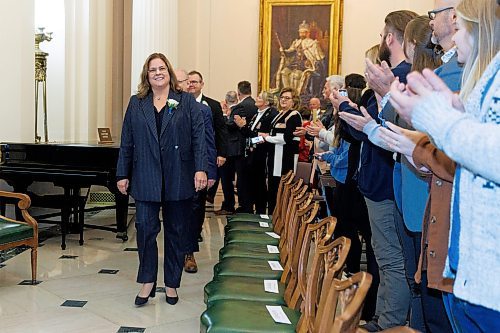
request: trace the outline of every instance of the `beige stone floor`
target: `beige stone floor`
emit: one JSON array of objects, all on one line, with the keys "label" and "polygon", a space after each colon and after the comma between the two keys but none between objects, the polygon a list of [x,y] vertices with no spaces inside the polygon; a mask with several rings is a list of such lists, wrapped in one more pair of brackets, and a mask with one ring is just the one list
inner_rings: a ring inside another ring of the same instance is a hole
[{"label": "beige stone floor", "polygon": [[[85,229],[85,245],[78,246],[78,235],[68,235],[67,250],[60,249],[60,236],[47,239],[39,249],[38,260],[38,280],[42,281],[38,286],[18,285],[22,280],[31,278],[28,250],[4,262],[5,266],[0,269],[0,333],[27,333],[42,332],[53,333],[74,332],[111,333],[118,332],[121,327],[131,327],[146,328],[145,332],[179,332],[186,333],[199,331],[199,318],[205,307],[203,300],[203,286],[213,278],[213,267],[218,260],[218,250],[222,247],[225,218],[214,216],[213,207],[208,206],[203,234],[204,242],[200,243],[200,253],[195,256],[200,267],[197,274],[183,274],[181,287],[178,291],[180,299],[177,305],[173,306],[166,304],[164,294],[160,293],[144,307],[136,308],[133,303],[140,286],[135,281],[138,264],[137,252],[128,252],[123,249],[136,247],[135,230],[133,223],[129,225],[127,242],[116,239],[113,232],[91,229]],[[87,223],[108,225],[114,222],[114,213],[110,210],[93,215]],[[60,305],[67,300],[88,301],[82,308],[64,307]],[[102,269],[120,270],[114,275],[97,273]],[[162,258],[161,254],[159,265],[159,281],[163,281]],[[63,255],[79,256],[74,259],[58,259]],[[220,208],[221,194],[216,197],[216,209]],[[160,232],[158,245],[162,254],[162,237]],[[133,217],[134,209],[129,209],[129,220]]]}]

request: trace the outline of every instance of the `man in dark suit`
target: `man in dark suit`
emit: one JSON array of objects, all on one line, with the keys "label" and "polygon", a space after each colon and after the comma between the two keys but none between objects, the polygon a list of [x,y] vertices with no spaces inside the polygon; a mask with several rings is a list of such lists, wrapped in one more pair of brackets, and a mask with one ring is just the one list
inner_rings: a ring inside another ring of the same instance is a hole
[{"label": "man in dark suit", "polygon": [[238,131],[241,148],[243,148],[242,157],[236,161],[236,174],[237,178],[238,200],[239,206],[236,212],[249,213],[253,213],[253,201],[251,193],[250,176],[251,172],[249,168],[248,157],[245,152],[246,144],[246,138],[242,130],[247,127],[246,125],[241,128],[234,122],[234,117],[238,117],[245,118],[245,120],[250,121],[257,113],[257,106],[255,105],[255,101],[251,96],[251,83],[248,81],[240,81],[237,86],[237,93],[239,101],[238,105],[234,108],[237,109],[232,114],[233,118],[229,117],[227,124],[229,131],[231,127]]},{"label": "man in dark suit", "polygon": [[259,132],[262,133],[269,133],[272,127],[271,123],[274,118],[278,115],[278,111],[273,107],[274,101],[273,96],[266,92],[262,92],[257,96],[255,104],[258,109],[256,114],[252,117],[247,126],[247,121],[239,116],[235,116],[235,121],[237,125],[241,130],[246,139],[246,160],[248,173],[246,177],[248,181],[251,206],[255,205],[255,210],[257,214],[266,214],[267,198],[267,185],[266,164],[268,152],[268,147],[269,143],[265,142],[255,142]]},{"label": "man in dark suit", "polygon": [[220,168],[225,163],[227,154],[227,130],[221,106],[219,102],[203,94],[202,90],[204,86],[203,76],[200,72],[193,70],[188,73],[188,92],[192,94],[198,102],[202,103],[209,106],[212,112],[213,120],[213,125],[215,133],[215,141],[217,152],[217,159],[218,173],[214,184],[209,189],[207,195],[207,201],[213,203],[216,191],[217,191],[219,180],[221,172]]},{"label": "man in dark suit", "polygon": [[[195,273],[199,270],[193,253],[199,252],[199,248],[198,239],[201,235],[202,228],[205,217],[205,209],[207,190],[206,188],[195,193],[193,200],[193,217],[189,233],[189,238],[187,252],[184,264],[184,271],[188,273]],[[214,134],[212,117],[212,113],[210,109],[207,105],[200,103],[196,103],[203,115],[204,121],[208,168],[207,170],[208,182],[208,187],[212,186],[217,178],[216,153],[215,139]],[[179,69],[175,71],[177,77],[179,86],[183,92],[188,92],[188,74],[185,70]]]},{"label": "man in dark suit", "polygon": [[[226,124],[228,132],[227,137],[227,158],[225,163],[221,169],[221,180],[224,197],[221,207],[222,208],[214,213],[217,215],[222,215],[233,214],[235,211],[235,202],[234,187],[233,183],[237,168],[244,153],[245,142],[239,127],[235,124],[234,119],[235,116],[244,116],[244,110],[238,103],[237,93],[234,91],[229,91],[225,98],[224,109],[226,113]],[[239,193],[241,184],[237,183],[238,194]]]}]

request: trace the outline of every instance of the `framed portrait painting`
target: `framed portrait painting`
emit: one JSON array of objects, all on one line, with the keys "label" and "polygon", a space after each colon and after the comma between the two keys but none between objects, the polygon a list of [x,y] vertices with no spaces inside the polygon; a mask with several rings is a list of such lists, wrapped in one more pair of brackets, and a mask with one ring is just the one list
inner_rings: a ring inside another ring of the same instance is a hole
[{"label": "framed portrait painting", "polygon": [[343,0],[261,0],[260,7],[259,77],[259,90],[267,90],[276,93],[285,87],[293,87],[299,94],[303,102],[312,97],[320,97],[325,80],[328,75],[339,73],[340,68],[343,8]]}]

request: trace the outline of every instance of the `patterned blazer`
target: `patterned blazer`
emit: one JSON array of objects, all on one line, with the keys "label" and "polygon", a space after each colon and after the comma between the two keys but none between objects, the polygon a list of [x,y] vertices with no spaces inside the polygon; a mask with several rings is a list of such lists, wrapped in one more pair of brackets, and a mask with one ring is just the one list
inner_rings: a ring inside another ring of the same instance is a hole
[{"label": "patterned blazer", "polygon": [[156,110],[151,91],[145,98],[140,99],[135,95],[131,97],[125,116],[122,131],[120,150],[117,166],[117,178],[126,178],[130,179],[129,190],[130,194],[135,200],[156,202],[184,200],[190,198],[194,195],[194,175],[196,171],[207,171],[207,165],[205,131],[203,117],[195,100],[189,93],[170,91],[168,98],[176,100],[180,103],[171,110],[166,109],[163,114],[160,138],[157,133],[155,115]]}]

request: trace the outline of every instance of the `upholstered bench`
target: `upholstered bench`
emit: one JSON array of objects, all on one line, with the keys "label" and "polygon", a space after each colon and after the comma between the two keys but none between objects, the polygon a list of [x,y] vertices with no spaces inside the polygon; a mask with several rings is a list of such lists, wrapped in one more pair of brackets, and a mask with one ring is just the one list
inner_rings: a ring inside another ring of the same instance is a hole
[{"label": "upholstered bench", "polygon": [[31,202],[29,197],[25,194],[0,191],[0,198],[12,198],[20,200],[17,205],[23,217],[24,221],[19,221],[8,218],[0,214],[0,250],[5,250],[25,245],[31,248],[31,259],[32,283],[36,282],[37,257],[38,239],[38,225],[35,219],[29,214],[27,210],[30,206]]}]

